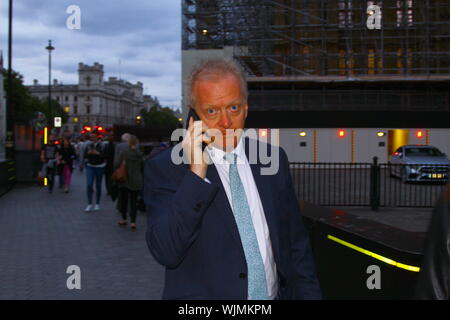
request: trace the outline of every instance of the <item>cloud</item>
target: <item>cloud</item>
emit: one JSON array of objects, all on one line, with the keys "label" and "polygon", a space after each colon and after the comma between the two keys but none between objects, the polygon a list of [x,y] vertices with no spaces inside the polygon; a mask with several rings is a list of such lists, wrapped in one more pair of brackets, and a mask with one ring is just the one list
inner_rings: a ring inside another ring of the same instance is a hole
[{"label": "cloud", "polygon": [[[64,83],[76,83],[78,79],[77,69],[79,61],[89,65],[98,62],[104,65],[105,77],[120,77],[133,83],[140,81],[144,84],[145,93],[157,97],[162,104],[179,108],[181,101],[181,7],[179,1],[145,0],[122,1],[100,0],[42,0],[38,1],[14,1],[13,50],[13,68],[25,76],[25,84],[31,84],[34,78],[43,83],[48,83],[48,53],[45,49],[50,38],[55,49],[52,53],[52,78],[56,78]],[[4,51],[5,61],[7,49],[7,1],[0,3],[0,48]],[[74,4],[81,8],[81,30],[69,30],[66,26],[66,21],[69,15],[66,11],[67,7]]]}]

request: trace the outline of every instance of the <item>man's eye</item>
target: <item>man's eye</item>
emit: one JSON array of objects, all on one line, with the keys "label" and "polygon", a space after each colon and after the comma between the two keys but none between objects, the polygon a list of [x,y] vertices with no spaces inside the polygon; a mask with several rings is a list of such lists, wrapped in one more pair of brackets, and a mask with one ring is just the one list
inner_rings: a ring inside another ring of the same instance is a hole
[{"label": "man's eye", "polygon": [[238,111],[239,110],[239,106],[235,105],[233,105],[232,107],[231,105],[231,110],[234,111]]},{"label": "man's eye", "polygon": [[208,115],[212,115],[215,114],[215,110],[213,109],[208,109],[207,111]]}]

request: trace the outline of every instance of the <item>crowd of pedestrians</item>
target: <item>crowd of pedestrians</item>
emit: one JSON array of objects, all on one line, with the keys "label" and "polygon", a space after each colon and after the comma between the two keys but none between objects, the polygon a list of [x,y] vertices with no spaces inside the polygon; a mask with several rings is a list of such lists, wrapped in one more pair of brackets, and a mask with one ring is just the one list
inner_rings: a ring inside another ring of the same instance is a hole
[{"label": "crowd of pedestrians", "polygon": [[[86,205],[84,212],[89,213],[101,210],[103,177],[107,194],[116,204],[116,208],[122,219],[117,222],[120,227],[126,227],[129,223],[132,230],[137,230],[136,217],[138,211],[145,211],[145,206],[142,197],[144,156],[140,149],[137,137],[128,133],[123,134],[120,143],[115,144],[112,134],[103,136],[95,131],[83,136],[76,140],[66,136],[58,140],[53,135],[49,135],[48,142],[41,150],[40,159],[42,163],[41,176],[47,178],[48,193],[53,193],[56,177],[58,177],[59,188],[68,194],[71,190],[71,179],[73,170],[78,170],[85,173],[86,179]],[[126,181],[113,181],[113,172],[121,167],[126,171]]]}]

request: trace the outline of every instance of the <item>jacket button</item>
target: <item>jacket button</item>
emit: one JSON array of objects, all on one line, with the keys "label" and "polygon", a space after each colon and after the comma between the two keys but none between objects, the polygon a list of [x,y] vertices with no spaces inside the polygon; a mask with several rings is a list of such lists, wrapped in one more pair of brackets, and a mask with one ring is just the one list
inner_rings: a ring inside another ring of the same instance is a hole
[{"label": "jacket button", "polygon": [[246,273],[240,273],[239,276],[241,279],[246,279],[247,275]]},{"label": "jacket button", "polygon": [[201,200],[197,202],[194,208],[195,211],[200,211],[201,209],[204,205],[204,201]]}]

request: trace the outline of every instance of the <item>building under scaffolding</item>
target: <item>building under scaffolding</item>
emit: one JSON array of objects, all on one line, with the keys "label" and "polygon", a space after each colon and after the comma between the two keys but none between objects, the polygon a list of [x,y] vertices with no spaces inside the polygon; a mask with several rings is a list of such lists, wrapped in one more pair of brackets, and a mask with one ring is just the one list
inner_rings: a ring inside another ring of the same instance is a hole
[{"label": "building under scaffolding", "polygon": [[[449,87],[450,79],[450,0],[388,0],[378,1],[344,0],[182,0],[182,35],[183,64],[192,65],[196,55],[200,57],[207,51],[232,56],[240,63],[249,76],[249,105],[256,110],[298,111],[313,110],[341,111],[345,110],[450,111]],[[380,6],[381,28],[370,30],[367,25],[368,17],[375,13],[367,8],[372,5]]]}]

